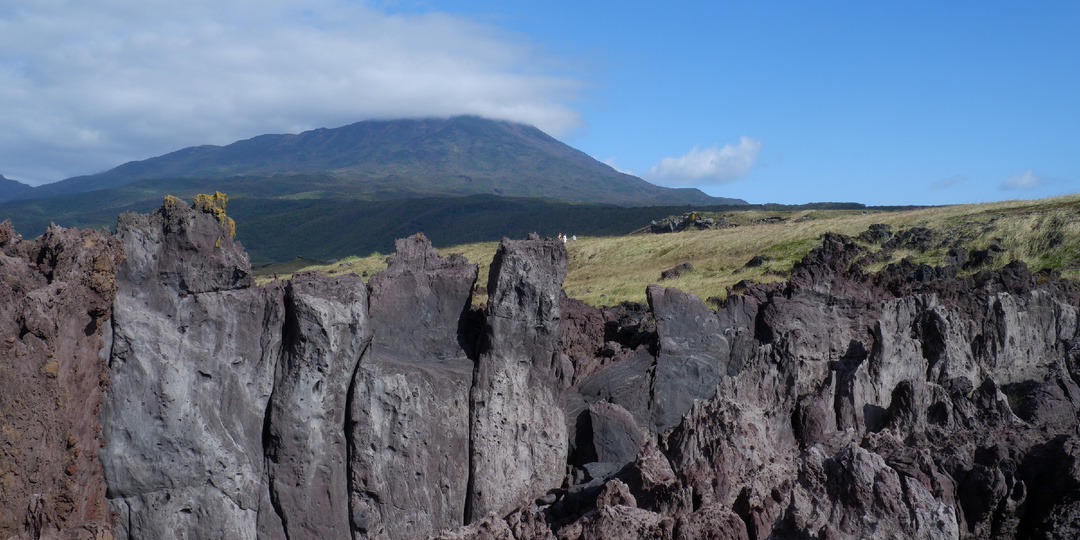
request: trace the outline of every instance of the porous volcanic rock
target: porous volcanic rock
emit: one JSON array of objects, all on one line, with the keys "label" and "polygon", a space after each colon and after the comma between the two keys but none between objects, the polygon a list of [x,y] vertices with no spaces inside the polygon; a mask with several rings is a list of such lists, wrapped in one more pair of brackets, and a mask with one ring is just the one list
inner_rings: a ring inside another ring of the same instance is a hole
[{"label": "porous volcanic rock", "polygon": [[346,422],[348,389],[362,355],[371,341],[367,289],[360,277],[353,274],[329,278],[316,274],[296,274],[286,283],[284,296],[285,318],[282,333],[282,355],[278,365],[264,429],[264,440],[270,495],[288,538],[346,538],[350,535],[348,439],[343,428]]},{"label": "porous volcanic rock", "polygon": [[263,443],[265,418],[282,349],[281,332],[285,319],[283,287],[251,288],[250,264],[241,246],[232,241],[217,218],[173,198],[151,215],[123,214],[116,231],[123,243],[125,258],[117,270],[117,297],[113,309],[112,340],[107,345],[111,385],[101,415],[107,445],[100,452],[112,504],[119,514],[118,536],[160,539],[184,530],[192,537],[221,537],[244,538],[283,536],[281,521],[271,502]]},{"label": "porous volcanic rock", "polygon": [[15,232],[9,220],[0,224],[0,390],[0,538],[111,538],[113,529],[98,452],[103,440],[97,414],[110,380],[105,361],[100,355],[103,330],[108,328],[116,289],[114,277],[116,265],[123,257],[118,241],[99,231],[67,229],[52,226],[35,241],[24,241]]},{"label": "porous volcanic rock", "polygon": [[882,457],[851,443],[832,457],[827,456],[818,445],[813,446],[800,457],[798,480],[776,532],[797,536],[811,534],[842,538],[921,538],[936,539],[959,538],[959,530],[954,509],[935,499],[927,488],[915,478],[900,474],[886,464]]},{"label": "porous volcanic rock", "polygon": [[561,286],[567,272],[567,253],[564,245],[558,241],[533,239],[518,241],[502,239],[490,269],[485,324],[471,397],[471,479],[467,520],[473,521],[490,514],[504,515],[517,506],[562,483],[565,473],[568,450],[568,433],[565,416],[560,412],[561,386],[556,375],[556,347],[559,335]]},{"label": "porous volcanic rock", "polygon": [[[685,293],[653,286],[648,290],[658,338],[656,357],[639,348],[640,357],[605,366],[568,390],[594,409],[599,402],[616,403],[639,419],[647,412],[660,451],[644,445],[635,461],[615,475],[629,486],[633,499],[591,510],[582,498],[611,499],[586,474],[546,511],[558,538],[588,538],[602,527],[607,538],[639,534],[691,536],[705,509],[747,538],[1064,537],[1076,524],[1076,500],[1080,499],[1080,446],[1077,431],[1080,396],[1076,286],[1047,274],[1032,275],[1021,263],[960,278],[955,268],[922,267],[903,260],[876,274],[865,274],[857,262],[866,251],[846,236],[829,234],[797,267],[787,283],[748,286],[712,312]],[[645,472],[666,470],[670,480],[647,482]],[[578,431],[576,443],[581,448],[599,442]],[[682,375],[664,375],[665,364],[687,367]],[[665,403],[686,402],[663,415]],[[664,518],[676,519],[674,529],[664,528]],[[571,414],[582,406],[568,399]]]},{"label": "porous volcanic rock", "polygon": [[[3,351],[0,440],[0,532],[14,537],[369,538],[888,538],[1068,538],[1080,524],[1080,297],[1076,284],[1016,263],[967,275],[955,266],[935,267],[904,260],[870,274],[868,251],[846,235],[826,234],[782,283],[750,284],[710,307],[694,295],[653,285],[646,290],[649,303],[596,308],[565,298],[566,250],[560,241],[504,239],[492,264],[483,312],[470,307],[478,268],[459,257],[440,257],[422,235],[402,239],[386,270],[364,284],[359,277],[306,274],[255,288],[242,248],[231,240],[221,215],[170,199],[154,215],[122,215],[117,235],[53,228],[41,239],[28,243],[0,224]],[[934,231],[909,229],[887,241],[910,247],[938,245]],[[99,416],[93,408],[107,386]]]},{"label": "porous volcanic rock", "polygon": [[469,399],[473,378],[473,362],[469,357],[475,346],[466,339],[472,290],[479,268],[459,255],[441,258],[422,234],[396,241],[397,249],[385,270],[372,276],[368,283],[373,344],[358,366],[350,393],[349,414],[351,517],[356,538],[396,538],[413,537],[464,523],[470,460]]}]

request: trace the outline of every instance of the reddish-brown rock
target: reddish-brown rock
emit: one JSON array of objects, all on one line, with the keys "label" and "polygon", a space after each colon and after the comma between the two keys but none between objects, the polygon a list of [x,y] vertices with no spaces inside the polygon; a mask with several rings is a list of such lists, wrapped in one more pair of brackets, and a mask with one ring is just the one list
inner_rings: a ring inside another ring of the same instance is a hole
[{"label": "reddish-brown rock", "polygon": [[115,268],[122,255],[118,241],[98,231],[68,229],[52,226],[36,241],[22,241],[15,233],[9,221],[0,224],[0,413],[0,537],[36,538],[40,536],[55,538],[112,537],[114,522],[109,510],[98,451],[104,442],[97,414],[109,381],[106,360],[100,356],[103,330],[107,332],[115,290]]}]

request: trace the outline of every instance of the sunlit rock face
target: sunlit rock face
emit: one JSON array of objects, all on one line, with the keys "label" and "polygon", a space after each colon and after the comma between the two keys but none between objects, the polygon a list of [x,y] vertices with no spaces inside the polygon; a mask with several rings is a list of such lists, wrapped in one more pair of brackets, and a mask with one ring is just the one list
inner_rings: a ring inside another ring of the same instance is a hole
[{"label": "sunlit rock face", "polygon": [[151,215],[121,215],[116,234],[55,228],[31,243],[0,224],[1,329],[0,532],[4,537],[245,538],[894,538],[1073,537],[1080,522],[1080,486],[1078,302],[1076,285],[1016,264],[967,276],[957,270],[899,263],[873,274],[863,271],[864,248],[845,236],[828,234],[783,283],[750,286],[713,311],[694,295],[655,285],[647,289],[648,304],[595,308],[564,297],[567,254],[561,242],[539,239],[503,240],[491,266],[486,307],[471,306],[478,267],[459,256],[441,257],[421,234],[400,240],[386,270],[371,277],[306,275],[255,287],[247,258],[220,215],[172,200]]},{"label": "sunlit rock face", "polygon": [[396,241],[397,253],[390,257],[387,269],[370,277],[370,322],[374,338],[355,375],[349,395],[350,487],[351,524],[356,538],[402,538],[422,536],[439,529],[464,524],[470,461],[469,398],[473,377],[472,344],[468,337],[471,294],[479,269],[459,255],[442,258],[421,234]]},{"label": "sunlit rock face", "polygon": [[109,362],[110,386],[101,416],[106,443],[101,453],[110,500],[118,515],[119,537],[168,537],[187,530],[194,536],[247,538],[284,534],[272,502],[264,442],[264,429],[282,350],[282,330],[286,321],[284,286],[253,288],[249,262],[240,245],[234,243],[216,218],[179,202],[168,203],[151,215],[123,214],[118,222],[117,235],[124,243],[125,260],[118,267]]},{"label": "sunlit rock face", "polygon": [[558,378],[556,348],[560,323],[561,286],[567,270],[565,245],[560,241],[532,239],[519,241],[503,239],[491,265],[488,288],[489,296],[471,400],[471,482],[469,496],[468,520],[474,521],[490,514],[500,516],[560,485],[565,476],[568,445],[566,419],[559,405],[561,388]]}]

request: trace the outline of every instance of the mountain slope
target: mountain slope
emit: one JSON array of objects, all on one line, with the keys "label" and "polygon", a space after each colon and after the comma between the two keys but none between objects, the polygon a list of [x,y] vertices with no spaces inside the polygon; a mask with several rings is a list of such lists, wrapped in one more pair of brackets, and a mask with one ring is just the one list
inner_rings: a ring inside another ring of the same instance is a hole
[{"label": "mountain slope", "polygon": [[0,201],[12,198],[20,194],[32,189],[32,187],[17,181],[5,178],[3,175],[0,175]]},{"label": "mountain slope", "polygon": [[[237,222],[237,238],[256,262],[282,262],[301,256],[326,259],[393,250],[394,240],[422,231],[440,246],[479,241],[495,241],[505,236],[522,237],[531,232],[553,237],[561,232],[585,235],[624,235],[655,220],[691,209],[686,206],[631,207],[560,202],[543,199],[478,195],[381,200],[374,201],[340,198],[253,197],[251,181],[163,180],[137,182],[126,186],[34,200],[0,203],[0,219],[10,219],[16,229],[29,238],[41,234],[50,223],[94,229],[116,226],[118,214],[128,211],[147,213],[161,206],[161,197],[146,198],[143,184],[157,182],[172,194],[190,202],[196,193],[220,190],[229,194],[228,212]],[[695,207],[704,210],[743,208],[744,206]]]},{"label": "mountain slope", "polygon": [[737,199],[711,197],[698,190],[660,187],[616,170],[530,126],[469,116],[444,119],[365,121],[334,129],[318,129],[293,135],[263,135],[224,146],[196,146],[142,161],[133,161],[101,174],[71,178],[16,195],[20,200],[118,187],[149,179],[275,179],[280,187],[284,179],[289,194],[315,198],[344,196],[365,199],[381,199],[488,194],[636,206],[667,204],[717,205],[746,203]]}]

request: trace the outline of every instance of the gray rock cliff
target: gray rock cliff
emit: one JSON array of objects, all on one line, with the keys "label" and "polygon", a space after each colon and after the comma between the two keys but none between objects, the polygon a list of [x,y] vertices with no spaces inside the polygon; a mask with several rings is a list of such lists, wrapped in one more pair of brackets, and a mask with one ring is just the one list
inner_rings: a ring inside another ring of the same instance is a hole
[{"label": "gray rock cliff", "polygon": [[300,274],[293,277],[285,286],[285,317],[282,332],[283,353],[278,363],[263,432],[271,501],[281,519],[287,538],[344,538],[350,534],[349,507],[349,440],[345,431],[348,391],[361,358],[371,340],[367,288],[357,275],[328,278],[315,274]]},{"label": "gray rock cliff", "polygon": [[556,372],[556,345],[559,338],[561,286],[567,270],[566,248],[560,241],[532,239],[520,241],[502,239],[491,266],[488,286],[489,298],[471,397],[471,454],[468,522],[492,514],[499,516],[559,485],[565,475],[568,444],[566,420],[560,409],[560,386]]},{"label": "gray rock cliff", "polygon": [[[1072,538],[1080,527],[1080,295],[1075,284],[1016,264],[969,274],[902,261],[873,274],[863,270],[868,250],[848,237],[828,233],[782,283],[748,286],[713,310],[692,294],[657,286],[647,288],[649,303],[593,308],[562,295],[568,259],[560,241],[503,240],[491,268],[486,308],[471,307],[478,267],[459,256],[441,257],[421,234],[400,240],[386,270],[369,278],[305,274],[258,288],[221,203],[188,205],[172,197],[153,215],[121,215],[116,235],[54,228],[34,243],[0,224],[1,339],[0,532],[5,538],[628,538]],[[931,238],[933,231],[897,231],[893,238]]]},{"label": "gray rock cliff", "polygon": [[101,417],[106,444],[100,452],[110,499],[118,515],[118,536],[135,538],[210,537],[254,538],[284,534],[271,500],[263,440],[264,423],[282,350],[281,331],[285,321],[283,287],[253,288],[247,257],[214,217],[179,202],[169,201],[152,215],[122,214],[116,232],[123,242],[125,258],[116,272],[117,298],[113,307],[111,344],[107,344],[110,383]]},{"label": "gray rock cliff", "polygon": [[444,528],[464,524],[470,459],[469,397],[474,365],[462,327],[468,323],[472,289],[479,269],[459,255],[441,258],[421,234],[396,241],[397,250],[385,270],[372,276],[368,283],[373,343],[356,372],[350,392],[349,414],[351,517],[355,538],[400,538],[421,536]]}]

